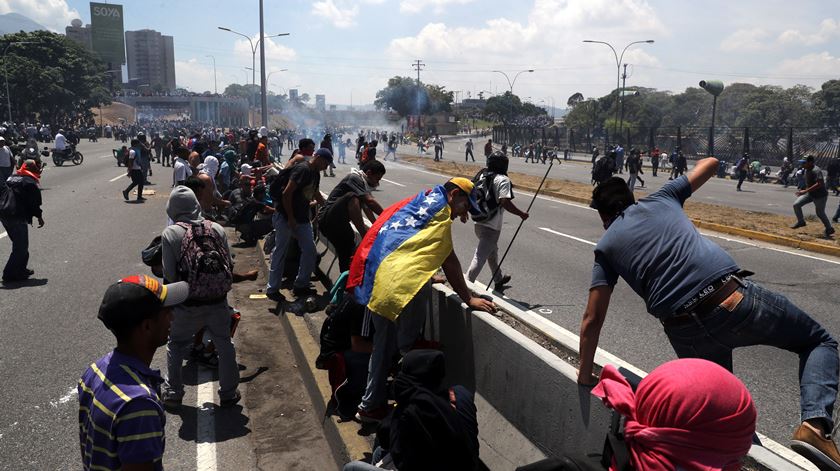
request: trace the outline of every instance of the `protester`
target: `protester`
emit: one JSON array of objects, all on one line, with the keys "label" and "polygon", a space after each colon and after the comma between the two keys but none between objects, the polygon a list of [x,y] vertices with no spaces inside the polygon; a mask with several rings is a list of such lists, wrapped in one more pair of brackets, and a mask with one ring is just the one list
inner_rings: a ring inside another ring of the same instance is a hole
[{"label": "protester", "polygon": [[15,160],[11,150],[6,143],[5,138],[0,137],[0,185],[1,187],[12,174],[14,169]]},{"label": "protester", "polygon": [[735,166],[735,170],[737,174],[738,183],[736,187],[736,191],[742,191],[741,187],[745,179],[747,178],[749,170],[749,154],[744,153],[742,157],[738,160]]},{"label": "protester", "polygon": [[184,147],[177,147],[174,152],[175,158],[173,165],[173,187],[183,184],[185,180],[193,175],[191,167],[187,159],[191,154],[190,150]]},{"label": "protester", "polygon": [[472,140],[470,137],[467,142],[465,144],[465,161],[469,161],[470,158],[474,163],[475,161],[473,154],[473,149],[474,145]]},{"label": "protester", "polygon": [[235,405],[241,398],[238,390],[239,376],[235,349],[232,341],[230,328],[231,310],[227,301],[227,294],[231,287],[233,266],[226,234],[221,226],[202,217],[201,208],[194,192],[185,186],[178,186],[171,192],[166,208],[167,214],[174,223],[163,230],[161,245],[164,278],[169,282],[186,281],[190,283],[189,297],[185,303],[175,309],[167,350],[167,362],[168,376],[164,388],[164,403],[171,408],[179,408],[184,394],[182,371],[183,361],[192,344],[195,333],[205,327],[218,353],[219,385],[220,406],[227,407]]},{"label": "protester", "polygon": [[511,279],[511,275],[502,273],[499,266],[498,255],[498,243],[503,223],[503,216],[505,209],[524,220],[530,217],[528,213],[519,209],[512,201],[513,197],[512,184],[507,174],[509,162],[508,158],[500,152],[493,152],[488,159],[488,166],[479,173],[473,181],[475,185],[481,213],[472,215],[475,225],[474,230],[479,242],[477,246],[467,273],[467,278],[470,282],[474,282],[484,266],[485,262],[489,261],[492,277],[488,284],[494,284],[495,290],[502,290]]},{"label": "protester", "polygon": [[129,157],[126,165],[127,175],[131,180],[131,184],[122,192],[124,199],[128,202],[131,189],[137,188],[137,202],[142,202],[146,200],[143,196],[143,189],[146,182],[143,171],[142,159],[140,156],[142,153],[139,140],[133,138],[131,142],[131,147],[129,151]]},{"label": "protester", "polygon": [[363,212],[372,223],[383,210],[381,206],[372,195],[372,189],[379,187],[379,182],[385,173],[385,166],[376,159],[365,164],[359,169],[352,168],[350,173],[340,181],[330,193],[324,205],[320,208],[318,220],[320,231],[335,248],[340,272],[348,271],[356,245],[352,224],[360,235],[363,238],[367,231],[367,227],[362,218]]},{"label": "protester", "polygon": [[3,271],[2,279],[3,283],[12,283],[26,280],[34,274],[34,270],[28,268],[29,254],[29,238],[27,225],[32,225],[32,219],[37,218],[39,228],[44,226],[44,220],[42,215],[40,181],[41,168],[34,160],[26,160],[16,173],[0,184],[0,221],[12,243],[11,253]]},{"label": "protester", "polygon": [[488,139],[488,140],[484,147],[484,154],[486,160],[489,156],[490,156],[493,151],[492,144],[492,139]]},{"label": "protester", "polygon": [[637,202],[624,181],[619,178],[610,179],[593,190],[592,207],[598,211],[606,231],[597,245],[588,302],[581,325],[579,383],[592,384],[593,360],[613,289],[620,276],[646,301],[647,311],[659,319],[672,346],[679,358],[698,357],[712,361],[732,371],[732,350],[741,346],[770,345],[799,354],[801,424],[795,436],[830,457],[830,461],[840,465],[840,454],[830,436],[833,425],[832,416],[837,393],[839,362],[836,342],[824,328],[786,298],[745,279],[751,273],[742,271],[726,251],[699,234],[682,209],[684,202],[716,173],[719,161],[713,157],[700,160],[690,176],[678,178],[651,195]]},{"label": "protester", "polygon": [[[270,194],[275,204],[276,212],[273,217],[273,224],[275,231],[275,245],[271,255],[270,269],[266,294],[271,300],[279,301],[283,299],[279,290],[289,243],[291,238],[295,238],[301,250],[300,264],[293,286],[293,295],[300,297],[314,294],[310,280],[316,261],[316,249],[314,243],[312,226],[310,220],[310,204],[313,200],[323,205],[324,200],[319,190],[320,172],[326,169],[333,158],[328,149],[319,149],[310,162],[302,161],[284,169],[272,184]],[[307,152],[314,147],[314,142],[307,139],[306,146]]]},{"label": "protester", "polygon": [[162,379],[159,371],[150,368],[156,350],[166,344],[170,331],[173,307],[185,301],[189,293],[189,285],[183,281],[165,285],[143,274],[122,279],[108,288],[101,303],[98,318],[115,337],[117,342],[116,348],[90,365],[78,383],[80,451],[84,470],[138,469],[161,470],[165,444],[165,412],[160,398]]},{"label": "protester", "polygon": [[826,215],[825,208],[828,198],[828,193],[821,168],[815,166],[815,161],[814,156],[810,155],[806,157],[804,166],[805,188],[796,192],[798,197],[792,208],[798,221],[790,228],[797,229],[806,226],[802,209],[803,206],[813,202],[815,207],[816,214],[825,227],[824,237],[829,238],[835,231]]},{"label": "protester", "polygon": [[[330,151],[330,154],[334,155],[334,153],[331,134],[327,133],[324,137],[320,144],[319,148],[324,148]],[[335,177],[334,169],[336,168],[334,163],[330,161],[329,171],[329,175],[325,169],[322,176]]]},{"label": "protester", "polygon": [[479,450],[477,412],[473,393],[459,385],[448,388],[444,385],[445,367],[444,353],[436,350],[413,350],[404,356],[400,370],[394,381],[394,394],[397,403],[391,414],[382,424],[376,434],[380,448],[374,451],[373,464],[357,461],[344,466],[343,471],[371,471],[382,469],[375,466],[379,461],[391,462],[399,471],[469,471],[479,469]]},{"label": "protester", "polygon": [[467,287],[459,261],[453,249],[451,226],[455,217],[465,221],[470,210],[478,211],[473,194],[474,186],[470,180],[463,178],[452,178],[444,184],[419,193],[385,209],[366,234],[355,254],[351,266],[347,287],[353,294],[357,302],[367,307],[375,330],[373,351],[370,361],[367,387],[356,417],[359,421],[376,423],[388,414],[385,382],[394,354],[407,352],[418,338],[421,326],[425,323],[427,298],[430,294],[429,280],[441,267],[454,291],[472,309],[493,312],[496,308],[492,302],[475,296]]}]

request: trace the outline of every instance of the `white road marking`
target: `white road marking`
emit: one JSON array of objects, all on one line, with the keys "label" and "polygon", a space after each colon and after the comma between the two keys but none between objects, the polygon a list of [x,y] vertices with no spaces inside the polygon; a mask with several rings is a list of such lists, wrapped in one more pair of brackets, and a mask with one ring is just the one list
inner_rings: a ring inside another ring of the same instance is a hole
[{"label": "white road marking", "polygon": [[381,180],[392,184],[401,187],[405,187],[406,185],[399,183],[383,178]]},{"label": "white road marking", "polygon": [[196,459],[196,471],[215,471],[217,467],[217,462],[215,436],[215,423],[214,410],[216,382],[212,380],[212,372],[206,368],[198,366],[198,383],[196,404],[197,408]]},{"label": "white road marking", "polygon": [[126,175],[124,174],[122,174],[118,176],[109,180],[109,182],[114,182],[122,178],[126,177]]},{"label": "white road marking", "polygon": [[549,229],[550,228],[540,227],[541,230],[557,235],[571,239],[580,242],[593,246],[597,243],[580,238],[574,236]]},{"label": "white road marking", "polygon": [[4,233],[0,233],[0,239],[2,239],[6,237],[7,236],[7,232],[2,232]]},{"label": "white road marking", "polygon": [[716,238],[745,245],[756,248],[769,250],[787,254],[811,259],[833,264],[840,265],[840,261],[823,258],[803,253],[772,247],[751,242],[710,233],[706,232],[701,232],[702,235]]},{"label": "white road marking", "polygon": [[67,393],[56,401],[50,401],[50,405],[55,408],[68,402],[73,399],[73,398],[78,392],[76,387],[71,387]]},{"label": "white road marking", "polygon": [[104,156],[99,156],[98,159],[105,159],[111,157],[113,158],[113,155],[102,155]]}]

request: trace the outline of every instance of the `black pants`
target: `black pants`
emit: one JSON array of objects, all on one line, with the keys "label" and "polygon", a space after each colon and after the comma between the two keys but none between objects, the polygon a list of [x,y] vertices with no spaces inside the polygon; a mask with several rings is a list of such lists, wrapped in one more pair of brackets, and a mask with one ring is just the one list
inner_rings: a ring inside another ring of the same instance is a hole
[{"label": "black pants", "polygon": [[467,161],[471,158],[474,163],[475,161],[472,150],[471,149],[467,149],[465,153],[465,161]]},{"label": "black pants", "polygon": [[739,174],[737,187],[736,187],[739,191],[741,188],[742,184],[747,177],[747,172],[745,171],[740,171]]},{"label": "black pants", "polygon": [[132,182],[127,189],[126,187],[125,193],[129,193],[136,186],[138,190],[138,201],[142,198],[144,184],[145,180],[145,176],[143,174],[143,170],[137,169],[133,169],[130,171],[130,175]]},{"label": "black pants", "polygon": [[659,166],[658,162],[654,163],[652,163],[652,176],[657,176],[657,174]]},{"label": "black pants", "polygon": [[352,259],[356,248],[355,241],[355,234],[348,222],[339,223],[335,223],[326,218],[322,218],[319,222],[319,228],[321,232],[335,248],[340,270],[342,272],[349,270]]}]

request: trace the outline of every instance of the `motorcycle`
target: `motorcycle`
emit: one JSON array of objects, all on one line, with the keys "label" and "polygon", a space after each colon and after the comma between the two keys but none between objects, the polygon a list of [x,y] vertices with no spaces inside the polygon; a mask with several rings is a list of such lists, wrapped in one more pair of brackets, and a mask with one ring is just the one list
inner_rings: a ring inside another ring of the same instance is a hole
[{"label": "motorcycle", "polygon": [[80,165],[83,161],[83,156],[80,152],[76,150],[76,144],[68,144],[67,148],[63,152],[53,149],[52,153],[52,157],[53,163],[57,166],[62,166],[65,161],[72,161],[74,165]]}]

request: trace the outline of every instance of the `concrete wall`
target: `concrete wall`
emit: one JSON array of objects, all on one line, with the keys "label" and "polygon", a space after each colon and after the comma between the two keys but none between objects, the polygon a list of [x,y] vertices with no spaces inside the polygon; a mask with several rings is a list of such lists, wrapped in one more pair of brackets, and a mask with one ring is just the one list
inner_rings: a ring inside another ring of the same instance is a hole
[{"label": "concrete wall", "polygon": [[[426,328],[426,337],[440,342],[446,355],[447,381],[451,384],[460,384],[476,392],[479,412],[479,439],[481,443],[481,458],[491,470],[510,470],[549,456],[558,456],[565,452],[601,453],[612,413],[585,388],[577,384],[575,367],[488,312],[470,312],[453,291],[444,285],[433,285]],[[790,450],[761,436],[764,446],[754,445],[747,460],[749,469],[794,471],[816,469]],[[496,303],[506,312],[534,329],[551,342],[577,352],[577,337],[544,318],[498,298]],[[633,382],[641,379],[645,372],[600,349],[594,358],[599,365],[612,364]],[[332,281],[339,275],[333,255],[328,253],[321,259],[320,269]],[[326,247],[321,243],[318,251],[327,251]]]}]

